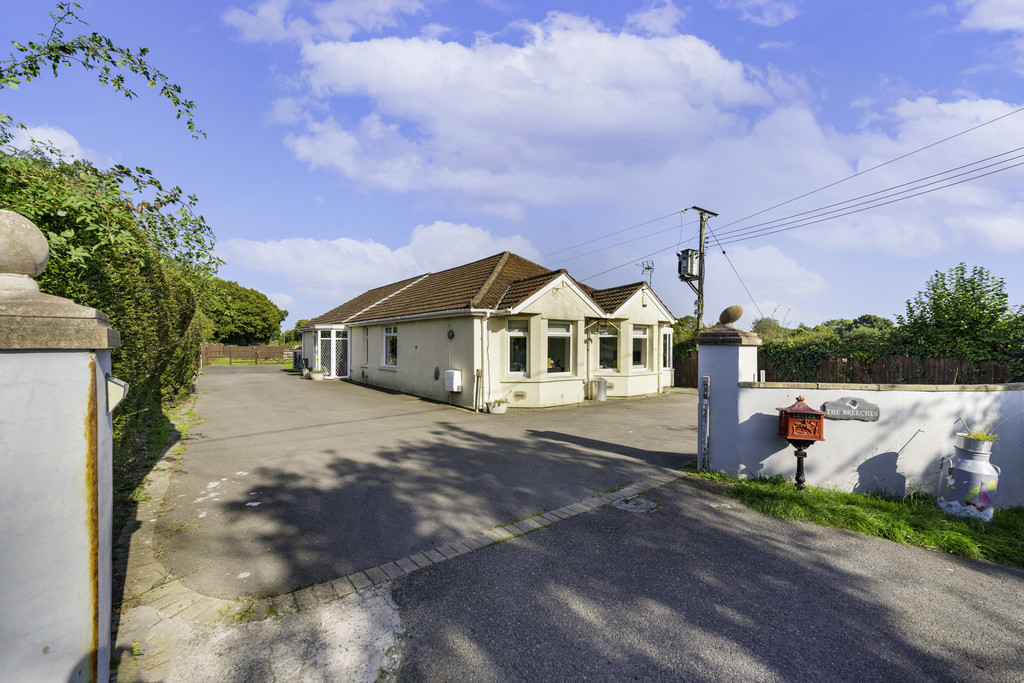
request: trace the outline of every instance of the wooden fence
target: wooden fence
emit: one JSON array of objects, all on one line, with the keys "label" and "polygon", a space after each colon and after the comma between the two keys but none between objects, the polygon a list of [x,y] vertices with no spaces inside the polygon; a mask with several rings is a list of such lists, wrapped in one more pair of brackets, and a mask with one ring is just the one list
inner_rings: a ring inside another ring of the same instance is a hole
[{"label": "wooden fence", "polygon": [[997,384],[1024,381],[1024,376],[1009,364],[990,361],[976,362],[964,359],[938,358],[920,358],[900,356],[880,356],[868,365],[856,359],[840,358],[827,358],[823,360],[813,379],[790,377],[772,365],[765,355],[759,353],[759,369],[763,370],[767,382],[806,381],[833,383],[903,384]]},{"label": "wooden fence", "polygon": [[[828,358],[823,360],[813,379],[789,376],[771,363],[764,354],[759,353],[758,366],[767,382],[811,381],[825,383],[906,384],[998,384],[1024,381],[1024,375],[1009,364],[990,361],[975,362],[964,359],[938,358],[920,358],[900,356],[880,356],[868,365],[856,359]],[[687,359],[674,359],[674,386],[695,388],[698,384],[697,369],[697,351]]]},{"label": "wooden fence", "polygon": [[227,358],[229,366],[236,361],[247,363],[273,362],[278,363],[292,358],[292,346],[267,345],[245,346],[239,346],[210,343],[202,343],[202,365],[207,365],[214,359]]},{"label": "wooden fence", "polygon": [[697,360],[698,356],[695,350],[688,358],[682,359],[678,358],[674,359],[674,381],[673,385],[676,387],[686,387],[695,388],[698,386],[697,379]]}]

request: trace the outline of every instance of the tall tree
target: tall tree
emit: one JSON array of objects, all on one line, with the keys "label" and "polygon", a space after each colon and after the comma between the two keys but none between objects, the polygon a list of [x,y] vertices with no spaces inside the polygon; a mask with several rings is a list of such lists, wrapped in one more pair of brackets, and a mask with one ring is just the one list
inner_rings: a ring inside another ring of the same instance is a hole
[{"label": "tall tree", "polygon": [[984,267],[975,267],[968,273],[966,265],[961,263],[947,272],[937,271],[928,281],[925,288],[914,299],[906,301],[906,314],[896,316],[899,338],[917,354],[924,355],[968,358],[974,360],[1003,357],[1019,343],[1020,328],[1024,321],[1024,308],[1010,306],[1003,279],[994,276]]},{"label": "tall tree", "polygon": [[212,323],[211,341],[236,345],[248,345],[268,343],[277,339],[281,335],[280,324],[287,316],[288,312],[280,309],[265,295],[257,290],[243,287],[235,282],[213,277],[208,283],[202,299],[202,308]]}]

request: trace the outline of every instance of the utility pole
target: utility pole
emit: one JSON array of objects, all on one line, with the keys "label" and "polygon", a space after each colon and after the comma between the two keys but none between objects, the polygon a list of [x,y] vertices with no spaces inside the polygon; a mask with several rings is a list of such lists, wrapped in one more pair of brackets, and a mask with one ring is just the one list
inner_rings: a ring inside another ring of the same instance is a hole
[{"label": "utility pole", "polygon": [[[708,216],[715,217],[719,214],[694,205],[692,209],[697,210],[700,214],[699,249],[697,255],[697,270],[696,277],[693,277],[692,266],[684,266],[683,261],[688,252],[692,255],[692,249],[680,253],[680,279],[686,282],[697,295],[696,310],[695,310],[698,335],[703,326],[704,285],[705,277],[705,260],[706,228]],[[697,279],[697,287],[693,283],[693,279]]]},{"label": "utility pole", "polygon": [[699,334],[703,326],[702,315],[703,317],[704,296],[706,239],[705,235],[708,216],[716,217],[718,214],[696,206],[690,207],[698,211],[700,215],[699,250],[700,250],[699,259],[698,295],[696,316],[697,318],[697,333]]}]

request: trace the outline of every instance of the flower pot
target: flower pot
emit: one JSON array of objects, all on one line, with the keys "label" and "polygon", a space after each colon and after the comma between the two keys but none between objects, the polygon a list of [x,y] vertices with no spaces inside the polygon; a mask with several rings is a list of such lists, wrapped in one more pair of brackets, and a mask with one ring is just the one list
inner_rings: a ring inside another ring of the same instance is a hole
[{"label": "flower pot", "polygon": [[489,413],[496,414],[502,414],[506,412],[508,408],[508,403],[502,403],[488,402],[488,409]]},{"label": "flower pot", "polygon": [[989,463],[993,442],[969,438],[964,432],[956,435],[953,456],[943,458],[940,462],[940,474],[937,489],[937,505],[948,513],[960,516],[976,518],[986,522],[992,520],[995,494],[1001,469]]},{"label": "flower pot", "polygon": [[316,381],[323,381],[325,377],[325,373],[321,371],[314,371],[310,373],[311,380]]}]

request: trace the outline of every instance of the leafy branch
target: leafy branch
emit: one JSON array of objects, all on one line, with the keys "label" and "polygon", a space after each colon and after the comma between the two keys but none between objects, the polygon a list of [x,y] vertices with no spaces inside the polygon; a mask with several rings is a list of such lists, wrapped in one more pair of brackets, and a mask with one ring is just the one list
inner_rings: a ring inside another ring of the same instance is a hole
[{"label": "leafy branch", "polygon": [[[134,74],[146,82],[148,87],[159,87],[159,93],[173,105],[178,119],[184,118],[193,138],[206,137],[204,132],[197,127],[194,120],[195,103],[183,97],[181,87],[170,81],[166,75],[145,60],[149,50],[144,47],[134,50],[116,45],[110,39],[95,32],[67,38],[63,29],[76,23],[87,25],[75,12],[82,7],[77,2],[59,2],[56,11],[49,13],[54,25],[48,34],[40,33],[41,42],[31,41],[26,44],[11,41],[15,50],[7,60],[0,61],[0,88],[16,89],[40,76],[44,70],[50,70],[56,78],[61,68],[77,64],[89,70],[99,69],[98,79],[101,84],[112,87],[130,100],[138,95],[126,82],[126,73]],[[12,137],[10,130],[14,120],[7,114],[0,114],[0,143],[6,144]]]}]

